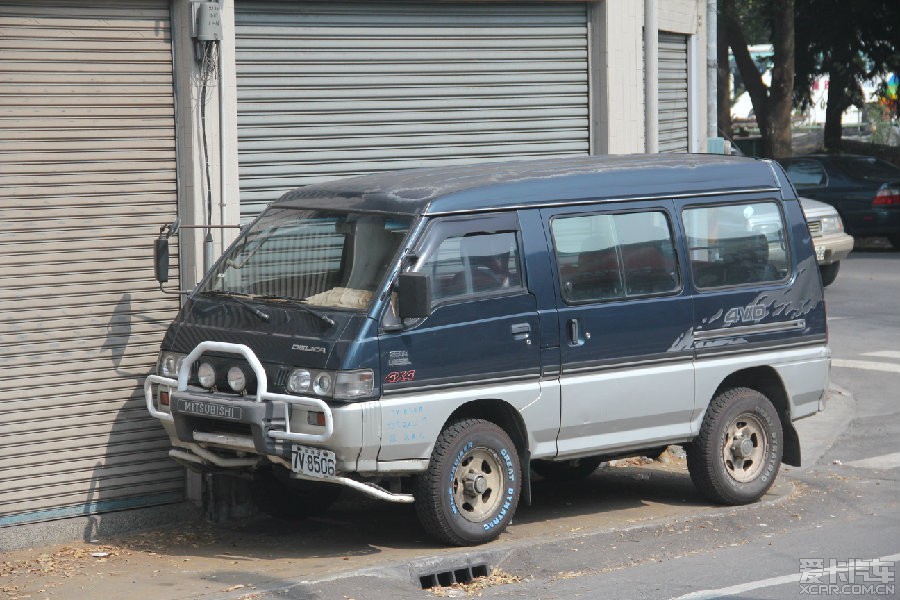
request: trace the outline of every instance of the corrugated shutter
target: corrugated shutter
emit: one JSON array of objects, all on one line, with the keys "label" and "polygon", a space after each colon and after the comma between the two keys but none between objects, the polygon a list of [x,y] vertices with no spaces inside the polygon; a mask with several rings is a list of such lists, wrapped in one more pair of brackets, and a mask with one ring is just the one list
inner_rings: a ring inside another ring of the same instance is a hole
[{"label": "corrugated shutter", "polygon": [[143,0],[71,1],[0,3],[0,224],[0,362],[4,390],[0,400],[0,526],[179,500],[183,496],[184,470],[167,457],[168,441],[159,423],[147,415],[139,392],[142,380],[154,363],[161,335],[179,303],[157,291],[151,268],[152,243],[160,224],[174,219],[176,211],[173,74],[168,2]]},{"label": "corrugated shutter", "polygon": [[240,0],[236,3],[239,152],[242,217],[248,218],[288,189],[342,176],[400,168],[511,158],[589,153],[587,5],[570,4],[336,3],[256,2]]},{"label": "corrugated shutter", "polygon": [[658,92],[659,104],[659,152],[688,152],[688,38],[684,35],[659,32],[658,44],[659,60],[659,88]]}]

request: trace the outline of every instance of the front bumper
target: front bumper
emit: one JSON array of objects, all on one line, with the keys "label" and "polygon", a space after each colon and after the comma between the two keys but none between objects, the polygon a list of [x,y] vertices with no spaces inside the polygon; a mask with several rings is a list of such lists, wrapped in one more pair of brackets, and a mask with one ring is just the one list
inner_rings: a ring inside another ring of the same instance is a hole
[{"label": "front bumper", "polygon": [[[146,406],[151,415],[162,421],[174,444],[169,456],[182,463],[203,468],[250,469],[259,467],[266,462],[274,462],[291,470],[293,443],[310,445],[335,451],[338,472],[353,472],[365,445],[360,436],[362,428],[357,423],[345,423],[336,434],[335,413],[327,403],[317,398],[268,393],[265,370],[251,349],[244,345],[207,341],[200,344],[182,361],[177,380],[150,374],[144,384]],[[206,351],[242,354],[257,377],[257,394],[250,399],[212,393],[206,390],[188,387],[187,383],[192,364]],[[315,479],[292,471],[292,477],[345,485],[382,500],[407,503],[414,501],[411,495],[388,492],[376,485],[342,476]],[[169,412],[155,405],[153,386],[170,389]],[[324,415],[324,425],[306,425],[306,414],[311,411]],[[361,410],[350,410],[347,416],[353,422],[361,416]]]},{"label": "front bumper", "polygon": [[813,238],[813,242],[816,250],[817,263],[820,265],[828,265],[836,263],[844,259],[854,247],[854,238],[848,234],[842,233],[837,234],[831,234]]}]

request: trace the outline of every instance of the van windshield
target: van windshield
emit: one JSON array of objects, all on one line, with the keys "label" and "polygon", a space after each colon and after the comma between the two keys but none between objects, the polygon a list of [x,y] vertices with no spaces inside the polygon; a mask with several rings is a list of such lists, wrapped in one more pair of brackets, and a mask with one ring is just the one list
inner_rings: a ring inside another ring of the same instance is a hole
[{"label": "van windshield", "polygon": [[301,302],[316,306],[347,309],[367,309],[410,227],[411,217],[282,208],[270,208],[228,251],[199,289],[200,294],[231,294],[264,300]]}]

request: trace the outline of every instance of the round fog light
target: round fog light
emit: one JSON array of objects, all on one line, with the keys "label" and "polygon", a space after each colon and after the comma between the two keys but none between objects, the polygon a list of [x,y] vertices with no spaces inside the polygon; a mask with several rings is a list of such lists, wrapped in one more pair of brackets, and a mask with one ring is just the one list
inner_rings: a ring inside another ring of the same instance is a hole
[{"label": "round fog light", "polygon": [[236,392],[242,392],[246,387],[246,377],[243,371],[238,366],[234,366],[229,369],[227,375],[228,383],[231,389]]},{"label": "round fog light", "polygon": [[213,367],[209,362],[204,362],[199,366],[198,373],[198,378],[201,385],[206,388],[210,388],[214,386],[216,381],[216,375]]}]

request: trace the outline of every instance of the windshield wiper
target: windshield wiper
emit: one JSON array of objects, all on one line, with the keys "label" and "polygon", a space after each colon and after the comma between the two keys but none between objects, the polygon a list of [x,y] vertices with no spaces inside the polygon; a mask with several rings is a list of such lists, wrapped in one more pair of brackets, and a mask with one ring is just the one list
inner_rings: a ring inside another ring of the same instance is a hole
[{"label": "windshield wiper", "polygon": [[252,296],[233,292],[219,291],[202,291],[201,295],[219,296],[231,298],[239,305],[255,315],[260,319],[264,321],[269,321],[270,317],[269,314],[250,304],[245,298],[252,298]]},{"label": "windshield wiper", "polygon": [[316,317],[330,326],[334,326],[335,322],[331,317],[312,308],[302,303],[302,300],[285,296],[269,295],[263,295],[259,296],[254,296],[254,298],[266,300],[273,300],[287,302]]}]

